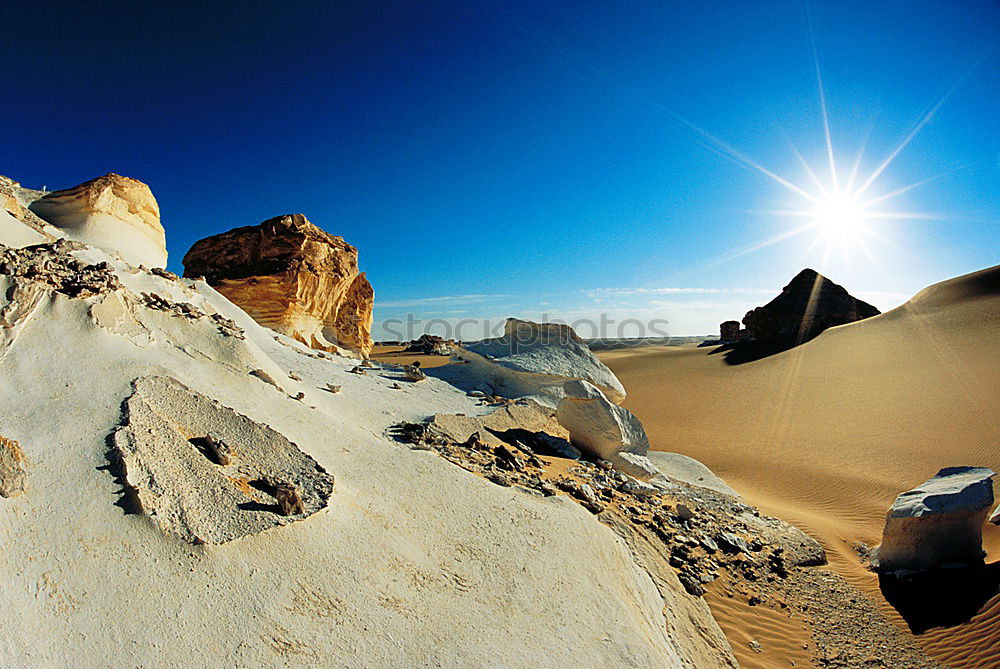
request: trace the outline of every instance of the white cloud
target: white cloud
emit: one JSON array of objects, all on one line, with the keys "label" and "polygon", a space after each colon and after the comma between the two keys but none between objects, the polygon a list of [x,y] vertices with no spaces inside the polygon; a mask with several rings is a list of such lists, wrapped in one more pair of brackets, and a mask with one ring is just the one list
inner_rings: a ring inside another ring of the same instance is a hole
[{"label": "white cloud", "polygon": [[376,300],[376,308],[394,308],[405,307],[426,306],[430,305],[437,306],[444,304],[472,304],[484,302],[496,299],[502,299],[512,297],[511,295],[503,294],[470,294],[466,295],[445,296],[416,298],[386,301]]},{"label": "white cloud", "polygon": [[641,295],[673,295],[706,294],[776,294],[781,290],[769,289],[725,288],[675,287],[655,287],[653,288],[594,288],[581,291],[589,298],[619,297]]}]

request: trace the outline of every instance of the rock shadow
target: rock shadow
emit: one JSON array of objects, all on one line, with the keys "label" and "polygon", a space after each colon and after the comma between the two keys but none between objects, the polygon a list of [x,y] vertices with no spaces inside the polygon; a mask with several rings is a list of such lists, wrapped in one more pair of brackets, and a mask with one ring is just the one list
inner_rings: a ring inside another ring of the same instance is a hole
[{"label": "rock shadow", "polygon": [[[122,509],[125,515],[141,515],[143,510],[138,493],[132,486],[128,485],[126,467],[115,441],[115,432],[111,431],[105,438],[107,464],[95,468],[99,471],[104,471],[111,475],[114,483],[122,487],[116,493],[120,496],[113,504]],[[121,403],[121,413],[117,430],[126,424],[127,403],[128,397]]]},{"label": "rock shadow", "polygon": [[978,613],[988,601],[1000,592],[1000,561],[995,563],[953,568],[946,568],[897,576],[890,574],[879,574],[879,586],[884,597],[904,619],[914,634],[921,634],[934,627],[949,627],[965,623]]},{"label": "rock shadow", "polygon": [[501,431],[486,427],[487,431],[511,446],[525,447],[535,455],[554,457],[566,457],[567,452],[571,452],[577,450],[568,441],[541,431],[533,432],[525,429],[517,428]]},{"label": "rock shadow", "polygon": [[799,340],[795,337],[769,339],[765,341],[744,341],[731,344],[721,345],[709,352],[709,355],[723,354],[725,362],[730,365],[737,365],[752,362],[786,351],[803,344],[811,339]]}]

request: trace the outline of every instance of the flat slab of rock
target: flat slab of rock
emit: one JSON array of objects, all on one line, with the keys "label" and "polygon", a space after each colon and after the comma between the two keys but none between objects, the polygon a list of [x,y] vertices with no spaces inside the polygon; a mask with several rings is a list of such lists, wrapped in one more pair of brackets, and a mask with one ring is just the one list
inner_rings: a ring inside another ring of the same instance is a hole
[{"label": "flat slab of rock", "polygon": [[656,467],[659,473],[671,479],[679,480],[688,484],[707,488],[723,494],[738,497],[738,493],[701,462],[683,454],[655,451],[650,451],[646,456]]},{"label": "flat slab of rock", "polygon": [[888,511],[882,541],[873,559],[873,565],[878,571],[921,570],[952,563],[981,563],[984,556],[982,545],[982,526],[994,501],[993,482],[994,472],[988,468],[970,467],[953,467],[940,470],[936,475],[916,488],[899,495]]},{"label": "flat slab of rock", "polygon": [[542,454],[578,459],[580,454],[565,437],[566,433],[554,419],[552,410],[530,400],[522,400],[501,407],[491,413],[479,416],[469,416],[453,414],[440,414],[433,416],[427,424],[427,437],[432,440],[439,439],[447,442],[464,443],[477,432],[482,442],[492,447],[504,445],[514,438]]},{"label": "flat slab of rock", "polygon": [[[192,543],[222,543],[304,519],[325,507],[334,487],[333,476],[281,434],[238,413],[168,377],[143,377],[134,382],[134,393],[126,402],[126,423],[114,434],[114,448],[126,482],[144,512],[164,530]],[[281,503],[290,487],[301,500],[300,513],[288,514],[288,506]]]},{"label": "flat slab of rock", "polygon": [[654,463],[644,455],[628,452],[620,452],[610,459],[610,461],[615,469],[624,473],[638,480],[647,482],[659,475],[660,473]]},{"label": "flat slab of rock", "polygon": [[613,403],[594,385],[582,380],[574,380],[564,384],[565,397],[560,400],[556,412],[556,420],[569,432],[571,442],[580,449],[598,458],[613,460],[621,451],[645,456],[649,447],[648,438],[640,421],[627,410]]}]

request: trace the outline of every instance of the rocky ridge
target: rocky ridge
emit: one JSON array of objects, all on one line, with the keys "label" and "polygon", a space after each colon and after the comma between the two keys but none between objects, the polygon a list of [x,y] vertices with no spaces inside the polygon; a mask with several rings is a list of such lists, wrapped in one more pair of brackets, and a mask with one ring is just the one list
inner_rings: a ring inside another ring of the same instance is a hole
[{"label": "rocky ridge", "polygon": [[[438,415],[425,422],[396,424],[388,433],[413,449],[430,450],[463,469],[498,485],[545,497],[565,496],[589,511],[624,540],[639,563],[653,575],[666,602],[677,602],[678,585],[693,599],[700,600],[711,587],[722,597],[742,599],[749,606],[767,607],[807,624],[813,640],[809,649],[816,666],[858,669],[876,666],[934,669],[940,668],[882,616],[875,605],[840,576],[820,567],[826,563],[823,547],[792,525],[762,514],[736,496],[674,478],[672,469],[661,469],[658,475],[668,483],[654,488],[616,468],[607,460],[587,460],[574,453],[552,410],[528,399],[482,398],[484,402],[501,408],[484,417]],[[701,641],[713,647],[720,640],[710,635]],[[678,474],[686,477],[690,470],[682,466]]]},{"label": "rocky ridge", "polygon": [[438,368],[438,372],[454,384],[487,393],[494,393],[508,397],[533,397],[554,407],[565,394],[564,385],[567,381],[583,380],[595,386],[613,403],[620,404],[625,398],[625,389],[617,378],[593,353],[568,325],[553,323],[538,323],[510,318],[505,323],[504,334],[500,337],[467,344],[455,353],[463,365]]}]

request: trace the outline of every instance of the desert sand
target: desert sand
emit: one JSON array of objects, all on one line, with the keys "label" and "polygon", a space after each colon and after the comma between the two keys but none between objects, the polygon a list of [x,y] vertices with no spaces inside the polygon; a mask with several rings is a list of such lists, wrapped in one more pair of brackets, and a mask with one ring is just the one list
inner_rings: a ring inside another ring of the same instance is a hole
[{"label": "desert sand", "polygon": [[[871,598],[904,630],[917,629],[916,642],[935,658],[953,667],[1000,666],[1000,604],[994,575],[973,586],[984,597],[994,594],[968,622],[922,628],[950,614],[966,618],[929,596],[918,611],[906,610],[906,620],[883,597],[877,576],[864,566],[854,544],[879,544],[886,510],[896,495],[924,481],[943,466],[982,465],[1000,471],[1000,384],[1000,269],[996,267],[934,285],[890,313],[828,330],[803,346],[744,364],[728,364],[725,351],[712,347],[653,347],[603,352],[599,356],[621,379],[629,395],[624,404],[644,422],[653,449],[680,452],[703,462],[753,504],[804,529],[825,545],[832,567]],[[743,666],[786,666],[800,655],[802,634],[793,622],[708,597]],[[1000,528],[985,526],[984,539],[989,564],[1000,559]],[[751,638],[766,646],[760,654],[747,648]]]},{"label": "desert sand", "polygon": [[372,350],[371,358],[391,364],[409,365],[419,362],[422,368],[431,368],[446,365],[450,360],[450,356],[405,352],[406,346],[375,345]]}]

